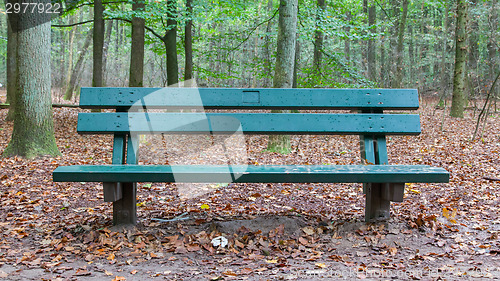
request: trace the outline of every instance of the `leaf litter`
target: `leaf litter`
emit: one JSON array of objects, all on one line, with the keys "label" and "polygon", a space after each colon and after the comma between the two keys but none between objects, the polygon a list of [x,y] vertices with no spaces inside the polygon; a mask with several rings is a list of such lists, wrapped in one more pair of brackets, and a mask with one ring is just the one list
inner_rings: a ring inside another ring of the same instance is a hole
[{"label": "leaf litter", "polygon": [[[93,164],[111,164],[111,136],[81,136],[76,133],[76,109],[54,109],[57,144],[64,156],[55,158],[43,157],[29,161],[16,157],[0,159],[1,172],[0,177],[0,277],[9,280],[39,277],[46,280],[140,280],[157,278],[172,280],[262,280],[278,278],[292,280],[314,280],[320,277],[339,276],[369,279],[377,274],[406,274],[412,279],[434,280],[467,277],[490,279],[499,277],[500,251],[499,182],[487,179],[500,177],[500,118],[497,114],[489,118],[486,134],[482,140],[470,142],[474,121],[469,110],[464,119],[445,118],[445,132],[440,132],[441,110],[433,114],[433,108],[421,109],[422,134],[418,136],[388,136],[389,157],[391,164],[424,164],[442,167],[451,172],[450,184],[407,184],[404,202],[391,204],[391,220],[384,223],[363,223],[364,199],[360,184],[215,184],[199,196],[182,199],[175,185],[163,183],[138,185],[138,215],[140,223],[137,228],[119,229],[112,226],[112,204],[103,202],[102,188],[99,183],[53,183],[50,175],[58,165]],[[286,155],[264,152],[267,136],[250,136],[246,138],[249,164],[312,164],[331,165],[360,163],[357,136],[312,136],[292,137],[292,154]],[[5,149],[12,131],[12,123],[4,122],[7,110],[0,110],[0,149]],[[220,237],[224,237],[224,246],[212,242]]]}]

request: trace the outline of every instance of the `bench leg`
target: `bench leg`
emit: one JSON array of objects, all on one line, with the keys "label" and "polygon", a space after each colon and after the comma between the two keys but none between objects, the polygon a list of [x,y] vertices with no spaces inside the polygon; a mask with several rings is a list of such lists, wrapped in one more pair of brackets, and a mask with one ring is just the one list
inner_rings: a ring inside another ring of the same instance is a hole
[{"label": "bench leg", "polygon": [[365,211],[365,221],[368,222],[372,221],[388,219],[390,216],[390,200],[384,196],[388,187],[389,189],[389,184],[379,183],[369,183],[365,185],[366,200]]},{"label": "bench leg", "polygon": [[136,208],[137,210],[137,201],[136,197],[137,183],[122,183],[122,197],[120,200],[113,202],[113,225],[136,225],[137,219]]}]

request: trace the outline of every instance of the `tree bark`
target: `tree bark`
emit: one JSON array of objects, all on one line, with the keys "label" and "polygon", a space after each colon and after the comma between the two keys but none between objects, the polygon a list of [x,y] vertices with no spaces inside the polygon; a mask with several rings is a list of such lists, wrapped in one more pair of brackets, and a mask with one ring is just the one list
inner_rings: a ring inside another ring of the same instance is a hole
[{"label": "tree bark", "polygon": [[169,85],[178,84],[178,73],[177,50],[176,42],[177,30],[177,22],[175,18],[177,13],[176,0],[167,0],[168,10],[168,14],[167,25],[168,30],[166,34],[166,42],[165,40],[166,48],[166,53],[167,75],[167,84]]},{"label": "tree bark", "polygon": [[[129,81],[129,87],[143,87],[144,67],[144,46],[145,38],[144,40],[145,30],[145,21],[143,18],[135,17],[132,20],[132,35],[130,56]],[[135,0],[132,6],[133,11],[143,11],[145,7],[144,1],[140,0]]]},{"label": "tree bark", "polygon": [[[490,12],[488,20],[489,24],[488,27],[490,31],[489,39],[487,44],[489,63],[489,78],[490,82],[488,83],[493,83],[495,76],[495,72],[497,68],[498,64],[497,48],[496,47],[498,43],[496,39],[497,37],[496,33],[498,28],[498,17],[497,8],[496,3],[497,5],[497,0],[491,0],[491,5]],[[496,93],[500,92],[499,91],[500,87],[497,87]]]},{"label": "tree bark", "polygon": [[69,81],[64,98],[66,100],[70,100],[72,99],[76,89],[76,82],[82,70],[84,64],[83,64],[86,54],[87,53],[89,48],[92,41],[92,36],[93,34],[92,29],[91,31],[87,33],[87,36],[81,49],[79,56],[75,65],[72,69],[70,67],[71,74],[69,80]]},{"label": "tree bark", "polygon": [[104,35],[104,26],[103,13],[104,9],[103,7],[102,0],[94,0],[94,18],[93,41],[93,68],[92,83],[92,87],[100,87],[104,86],[103,81],[103,57]]},{"label": "tree bark", "polygon": [[442,35],[443,41],[442,45],[441,72],[440,78],[441,86],[440,85],[441,91],[441,99],[446,99],[446,93],[448,89],[449,79],[449,74],[447,66],[447,60],[446,58],[448,53],[451,52],[450,48],[448,44],[448,36],[447,36],[450,23],[450,18],[448,15],[450,7],[450,3],[445,3],[446,7],[445,8],[445,12],[443,22],[443,28]]},{"label": "tree bark", "polygon": [[[6,75],[7,81],[7,101],[10,105],[8,113],[5,121],[13,121],[15,115],[16,81],[17,81],[16,74],[17,41],[17,34],[19,33],[13,31],[14,28],[10,25],[15,23],[10,20],[7,21],[8,31],[7,54],[7,71]],[[8,14],[8,18],[12,15]]]},{"label": "tree bark", "polygon": [[[376,82],[376,69],[375,46],[375,40],[371,39],[369,40],[368,41],[367,56],[368,64],[368,78],[372,81]],[[372,2],[374,1],[370,1],[370,5],[368,9],[368,25],[371,27],[370,32],[372,33],[376,33],[375,23],[376,21],[376,8],[375,3]]]},{"label": "tree bark", "polygon": [[325,0],[317,0],[318,12],[316,19],[315,41],[313,53],[313,66],[315,74],[315,75],[319,75],[319,74],[321,67],[321,63],[322,55],[321,51],[323,46],[324,36],[323,32],[320,29],[319,22],[324,15],[321,14],[324,13],[324,12],[326,8],[326,4]]},{"label": "tree bark", "polygon": [[[265,57],[264,65],[264,69],[266,77],[265,76],[264,83],[264,87],[270,87],[271,85],[271,81],[270,77],[272,77],[271,68],[271,35],[270,37],[271,29],[271,21],[268,21],[266,25],[266,34],[264,40],[264,59]],[[271,12],[273,8],[273,0],[268,0],[268,3],[267,8],[268,12]]]},{"label": "tree bark", "polygon": [[[348,37],[344,40],[344,54],[348,65],[350,61],[350,43],[351,39]],[[347,11],[346,17],[347,25],[345,28],[345,31],[347,35],[349,35],[350,31],[350,27],[352,15],[350,11]]]},{"label": "tree bark", "polygon": [[108,21],[105,28],[105,35],[103,49],[103,86],[107,86],[108,85],[107,81],[108,73],[107,71],[108,67],[108,59],[107,61],[109,51],[109,47],[111,39],[111,35],[113,26],[112,21]]},{"label": "tree bark", "polygon": [[463,118],[465,103],[465,78],[467,55],[467,36],[466,32],[467,6],[467,0],[457,0],[457,18],[455,36],[456,47],[455,58],[455,62],[453,82],[453,95],[450,116]]},{"label": "tree bark", "polygon": [[[278,28],[277,48],[275,72],[273,83],[273,88],[291,88],[293,83],[293,73],[295,57],[297,22],[297,18],[298,0],[280,0],[280,4]],[[289,153],[291,149],[289,135],[270,135],[267,149],[272,152],[285,153]]]},{"label": "tree bark", "polygon": [[[75,27],[72,27],[69,34],[69,42],[68,55],[67,70],[65,78],[65,82],[63,87],[65,95],[64,95],[63,99],[67,100],[71,99],[72,93],[73,92],[70,92],[69,99],[66,99],[66,98],[68,94],[68,90],[70,83],[72,73],[73,69],[74,44],[75,33]],[[74,19],[71,15],[70,18],[69,23],[72,24],[74,23]]]},{"label": "tree bark", "polygon": [[399,21],[398,34],[398,38],[396,52],[396,58],[397,58],[395,74],[393,82],[393,88],[401,88],[401,85],[403,77],[403,59],[402,61],[403,53],[403,43],[404,33],[407,15],[408,7],[408,0],[403,0],[402,6],[402,10],[401,15]]},{"label": "tree bark", "polygon": [[[50,56],[51,46],[50,14],[34,12],[17,14],[20,25],[28,28],[19,28],[17,36],[17,43],[16,70],[17,74],[15,107],[13,131],[10,142],[2,155],[8,157],[16,155],[30,159],[42,155],[60,155],[55,141],[51,102]],[[49,0],[39,0],[38,3],[49,4]]]},{"label": "tree bark", "polygon": [[192,19],[193,13],[192,0],[186,0],[186,7],[189,19],[186,23],[185,30],[185,38],[184,42],[185,52],[185,69],[184,80],[187,81],[191,80],[193,77],[193,62],[192,39],[192,27],[193,23]]},{"label": "tree bark", "polygon": [[294,60],[293,77],[292,88],[298,88],[298,72],[299,68],[300,52],[301,52],[300,48],[300,44],[297,35],[296,42],[295,51]]}]

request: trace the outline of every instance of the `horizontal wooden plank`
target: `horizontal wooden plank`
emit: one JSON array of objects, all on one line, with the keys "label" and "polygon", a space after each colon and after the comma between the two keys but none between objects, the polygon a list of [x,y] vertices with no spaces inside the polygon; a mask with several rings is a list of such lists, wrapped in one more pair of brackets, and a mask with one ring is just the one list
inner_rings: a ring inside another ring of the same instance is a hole
[{"label": "horizontal wooden plank", "polygon": [[419,115],[401,114],[313,114],[291,113],[79,113],[77,132],[82,133],[124,133],[133,132],[141,134],[157,133],[180,134],[206,134],[210,133],[221,134],[232,134],[238,131],[248,134],[387,134],[420,134],[420,128]]},{"label": "horizontal wooden plank", "polygon": [[233,182],[244,183],[248,182],[263,183],[277,183],[282,182],[305,183],[321,182],[330,183],[416,183],[449,182],[449,173],[442,168],[432,167],[424,165],[301,165],[297,166],[293,165],[231,166],[204,166],[200,165],[188,166],[159,166],[137,165],[90,165],[86,166],[60,166],[53,172],[53,180],[57,182],[118,182],[193,182],[218,183]]},{"label": "horizontal wooden plank", "polygon": [[224,108],[229,109],[233,108],[248,109],[365,109],[369,108],[380,109],[417,109],[419,105],[417,89],[275,89],[269,88],[265,89],[231,88],[115,88],[98,87],[94,88],[81,88],[80,101],[80,108],[125,108],[130,107],[163,108],[176,107],[191,108],[202,107],[208,109]]}]

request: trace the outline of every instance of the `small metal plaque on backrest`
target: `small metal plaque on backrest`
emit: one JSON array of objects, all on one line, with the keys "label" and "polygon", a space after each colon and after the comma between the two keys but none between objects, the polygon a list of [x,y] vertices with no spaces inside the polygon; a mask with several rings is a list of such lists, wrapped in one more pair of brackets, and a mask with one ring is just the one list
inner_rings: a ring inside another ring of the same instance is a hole
[{"label": "small metal plaque on backrest", "polygon": [[243,103],[251,103],[256,104],[260,103],[260,92],[258,91],[243,91],[242,95],[242,99]]}]

